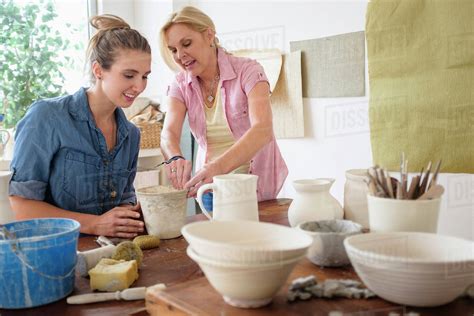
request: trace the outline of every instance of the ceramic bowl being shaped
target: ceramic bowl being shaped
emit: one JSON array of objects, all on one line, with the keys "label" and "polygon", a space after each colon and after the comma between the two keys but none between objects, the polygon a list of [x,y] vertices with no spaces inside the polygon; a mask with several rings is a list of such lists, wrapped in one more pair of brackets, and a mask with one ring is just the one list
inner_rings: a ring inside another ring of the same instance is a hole
[{"label": "ceramic bowl being shaped", "polygon": [[280,289],[285,283],[294,267],[305,255],[297,257],[288,260],[271,263],[257,264],[226,263],[205,258],[199,255],[189,246],[187,249],[188,256],[198,264],[214,289],[222,295],[225,302],[233,306],[243,308],[257,308],[269,304]]},{"label": "ceramic bowl being shaped", "polygon": [[320,266],[329,267],[336,267],[351,264],[343,244],[345,238],[349,236],[362,233],[362,226],[354,222],[347,220],[326,220],[322,221],[313,221],[302,223],[296,227],[311,237],[313,241],[307,253],[308,259],[313,263]]},{"label": "ceramic bowl being shaped", "polygon": [[364,234],[348,237],[344,242],[349,258],[357,273],[367,287],[379,296],[389,301],[399,304],[423,307],[439,306],[451,302],[463,293],[469,285],[474,283],[474,243],[468,240],[428,233],[406,232],[391,232],[389,233],[374,233]]},{"label": "ceramic bowl being shaped", "polygon": [[217,261],[223,263],[271,263],[288,260],[299,257],[305,254],[312,241],[310,237],[300,231],[292,228],[277,224],[249,221],[203,221],[189,224],[183,227],[182,234],[194,251],[201,257]]},{"label": "ceramic bowl being shaped", "polygon": [[162,239],[169,239],[181,236],[181,229],[186,223],[187,190],[177,190],[171,187],[158,185],[149,187],[141,188],[136,191],[138,199],[140,202],[143,215],[148,234],[156,236]]}]

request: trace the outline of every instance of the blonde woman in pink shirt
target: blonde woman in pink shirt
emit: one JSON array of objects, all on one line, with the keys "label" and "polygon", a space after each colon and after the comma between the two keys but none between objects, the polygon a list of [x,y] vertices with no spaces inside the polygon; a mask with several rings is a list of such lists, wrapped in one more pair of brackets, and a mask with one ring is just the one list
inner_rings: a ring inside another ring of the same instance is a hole
[{"label": "blonde woman in pink shirt", "polygon": [[[161,148],[169,163],[166,168],[168,177],[175,188],[189,189],[189,196],[194,196],[200,185],[211,182],[214,175],[232,173],[246,173],[259,175],[257,194],[259,201],[276,198],[289,172],[277,146],[273,132],[269,84],[263,69],[255,60],[233,56],[220,47],[213,21],[204,13],[196,8],[188,6],[172,14],[160,31],[161,49],[162,56],[169,67],[179,72],[168,88],[169,106],[161,138]],[[181,129],[187,113],[191,130],[199,146],[197,158],[195,175],[191,178],[192,167],[191,162],[183,158],[180,148]],[[212,200],[207,199],[206,208],[212,208]]]}]

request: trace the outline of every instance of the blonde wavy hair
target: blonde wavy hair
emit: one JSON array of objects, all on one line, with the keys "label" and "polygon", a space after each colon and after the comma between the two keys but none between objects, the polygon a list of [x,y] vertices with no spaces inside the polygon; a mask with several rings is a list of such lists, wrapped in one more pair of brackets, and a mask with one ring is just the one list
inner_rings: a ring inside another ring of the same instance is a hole
[{"label": "blonde wavy hair", "polygon": [[92,72],[92,64],[97,61],[102,68],[108,70],[112,65],[121,50],[136,50],[151,54],[151,48],[146,38],[142,36],[139,32],[131,28],[128,23],[118,16],[107,14],[95,16],[90,19],[90,23],[97,31],[90,41],[87,50],[87,60],[89,64],[89,73],[91,82],[95,83],[96,79]]},{"label": "blonde wavy hair", "polygon": [[[159,41],[160,47],[160,52],[162,57],[169,68],[176,71],[180,70],[174,61],[172,54],[168,48],[166,37],[166,32],[172,25],[179,24],[184,24],[193,30],[202,33],[210,29],[216,34],[216,29],[214,23],[210,17],[200,10],[192,6],[187,6],[182,8],[182,9],[171,14],[167,21],[162,27],[160,31],[160,37]],[[214,47],[220,47],[218,38],[214,36]]]}]

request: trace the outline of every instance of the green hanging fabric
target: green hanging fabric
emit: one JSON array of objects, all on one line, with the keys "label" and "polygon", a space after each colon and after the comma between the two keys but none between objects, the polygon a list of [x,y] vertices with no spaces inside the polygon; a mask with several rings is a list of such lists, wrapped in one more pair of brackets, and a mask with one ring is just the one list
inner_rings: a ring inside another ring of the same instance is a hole
[{"label": "green hanging fabric", "polygon": [[418,171],[430,161],[443,160],[441,172],[474,173],[474,0],[373,0],[368,3],[366,19],[366,38],[367,42],[370,92],[369,113],[373,162],[393,170],[399,170],[401,153],[404,152],[409,161],[409,171]]}]

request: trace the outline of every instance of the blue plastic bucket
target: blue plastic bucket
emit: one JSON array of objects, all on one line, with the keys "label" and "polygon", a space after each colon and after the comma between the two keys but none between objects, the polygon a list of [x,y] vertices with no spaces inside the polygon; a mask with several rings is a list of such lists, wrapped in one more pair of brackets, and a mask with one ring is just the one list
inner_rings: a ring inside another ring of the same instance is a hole
[{"label": "blue plastic bucket", "polygon": [[68,219],[51,218],[29,220],[13,222],[4,225],[9,231],[15,235],[13,239],[8,239],[0,233],[0,308],[12,309],[27,308],[42,305],[62,299],[72,292],[74,287],[77,244],[78,240],[80,224],[76,221]]}]

